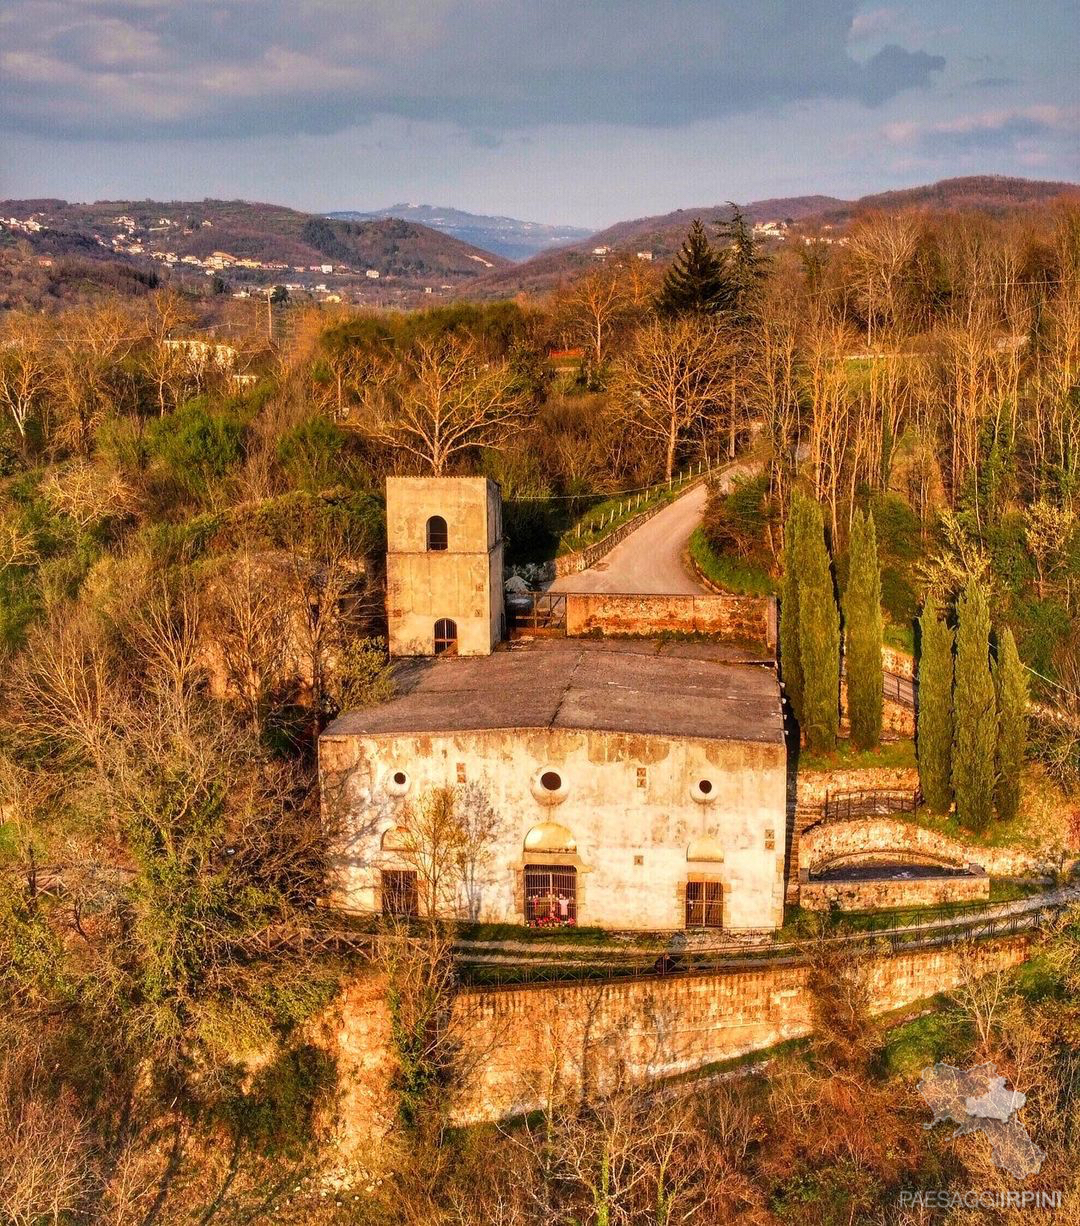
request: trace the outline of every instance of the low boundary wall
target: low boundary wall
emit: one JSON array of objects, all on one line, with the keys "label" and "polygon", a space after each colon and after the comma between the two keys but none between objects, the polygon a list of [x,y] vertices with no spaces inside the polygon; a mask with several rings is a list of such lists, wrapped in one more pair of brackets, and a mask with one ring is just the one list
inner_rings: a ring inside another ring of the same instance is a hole
[{"label": "low boundary wall", "polygon": [[910,822],[875,816],[847,821],[822,822],[802,830],[799,845],[799,872],[801,880],[832,865],[854,858],[887,862],[896,855],[921,858],[926,862],[962,868],[972,863],[985,867],[980,850]]},{"label": "low boundary wall", "polygon": [[598,633],[613,635],[654,635],[664,633],[702,634],[725,640],[763,643],[775,651],[777,635],[776,600],[772,596],[621,594],[599,593],[566,593],[566,633],[569,638]]},{"label": "low boundary wall", "polygon": [[931,861],[958,866],[976,864],[993,877],[1026,878],[1049,878],[1079,863],[1073,856],[1055,856],[1052,851],[1032,851],[1013,846],[987,847],[964,843],[913,822],[876,816],[850,821],[816,821],[801,828],[798,843],[798,876],[802,879],[839,857],[879,853],[883,861],[890,852],[927,856]]},{"label": "low boundary wall", "polygon": [[[707,974],[592,984],[588,983],[464,991],[456,998],[453,1026],[460,1044],[466,1081],[454,1110],[460,1123],[497,1119],[540,1107],[554,1094],[600,1092],[618,1076],[653,1079],[691,1071],[811,1033],[812,1002],[806,965],[774,963]],[[374,974],[354,982],[341,996],[335,1043],[343,1085],[343,1146],[356,1149],[371,1144],[388,1129],[394,1112],[389,1083],[392,1067],[383,981]],[[1022,934],[968,945],[950,945],[873,956],[868,969],[873,1012],[887,1012],[957,986],[965,978],[1019,965],[1029,956],[1032,937]]]},{"label": "low boundary wall", "polygon": [[920,877],[854,880],[832,880],[800,883],[799,903],[805,910],[826,911],[835,906],[846,911],[864,911],[950,904],[963,904],[987,902],[990,896],[990,878],[984,871],[938,877]]}]

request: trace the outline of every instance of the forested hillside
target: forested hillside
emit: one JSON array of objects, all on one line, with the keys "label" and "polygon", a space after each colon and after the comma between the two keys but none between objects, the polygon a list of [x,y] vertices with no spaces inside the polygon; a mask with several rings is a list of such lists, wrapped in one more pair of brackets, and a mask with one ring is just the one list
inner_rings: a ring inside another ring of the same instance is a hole
[{"label": "forested hillside", "polygon": [[[725,215],[722,239],[687,219],[669,272],[632,258],[594,262],[551,297],[403,313],[291,307],[285,340],[240,319],[223,340],[202,315],[203,300],[152,287],[49,312],[9,310],[0,321],[0,1216],[13,1223],[530,1223],[795,1223],[890,1221],[902,1186],[977,1187],[987,1168],[926,1136],[900,1076],[943,1055],[1039,1072],[1031,1099],[1052,1182],[1076,1203],[1077,935],[1063,922],[1028,978],[989,1003],[974,986],[939,1020],[888,1035],[866,1018],[857,965],[820,956],[813,966],[819,1036],[808,1056],[783,1050],[772,1076],[717,1083],[691,1097],[626,1088],[593,1109],[552,1096],[546,1112],[495,1131],[450,1128],[447,988],[455,971],[445,935],[398,962],[371,930],[326,918],[327,825],[320,816],[313,763],[317,734],[339,711],[384,699],[393,689],[382,639],[383,480],[388,473],[488,474],[502,485],[511,558],[520,563],[550,559],[562,533],[603,496],[664,481],[689,462],[742,457],[757,473],[728,496],[712,495],[702,533],[719,581],[734,591],[781,582],[792,506],[810,507],[816,597],[843,592],[873,632],[916,654],[927,598],[962,635],[994,704],[1009,710],[1013,636],[1033,694],[1070,717],[1080,706],[1080,210],[1066,203],[1001,216],[924,210],[855,218],[844,245],[813,242],[765,253],[741,217]],[[320,1040],[338,984],[375,963],[398,985],[401,1122],[383,1175],[336,1176],[336,1071]],[[1075,717],[1033,727],[1026,764],[1065,790],[1080,785],[1080,738]],[[1031,823],[1040,816],[1000,790],[976,815],[991,835],[1006,803]],[[300,215],[290,215],[287,241],[331,257]],[[836,689],[824,697],[822,752],[835,748]],[[829,607],[821,635],[838,644],[840,609]],[[359,252],[363,235],[333,227],[330,237]],[[873,745],[873,710],[855,728]]]}]

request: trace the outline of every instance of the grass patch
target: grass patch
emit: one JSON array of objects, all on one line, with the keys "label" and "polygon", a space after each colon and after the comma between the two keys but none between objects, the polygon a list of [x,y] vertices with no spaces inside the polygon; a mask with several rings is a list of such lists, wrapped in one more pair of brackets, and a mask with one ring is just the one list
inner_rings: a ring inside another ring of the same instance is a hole
[{"label": "grass patch", "polygon": [[886,621],[883,631],[883,642],[888,646],[912,656],[915,654],[915,635],[912,624],[900,625]]},{"label": "grass patch", "polygon": [[927,1066],[961,1054],[966,1047],[964,1027],[955,1011],[947,1007],[940,1007],[931,1012],[895,1026],[886,1032],[885,1044],[880,1056],[880,1066],[883,1073],[889,1077],[913,1076]]},{"label": "grass patch", "polygon": [[[919,807],[915,817],[917,824],[966,844],[985,847],[1002,847],[1009,846],[1034,847],[1034,841],[1026,829],[1026,817],[1022,815],[1008,822],[994,821],[988,830],[976,833],[960,825],[954,813],[942,814],[932,812],[926,805]],[[897,815],[904,816],[910,821],[910,815]]]},{"label": "grass patch", "polygon": [[914,741],[909,739],[884,743],[875,749],[857,751],[848,740],[840,741],[833,752],[825,754],[816,754],[805,750],[800,752],[798,766],[799,771],[816,772],[839,770],[879,768],[911,768],[917,765]]},{"label": "grass patch", "polygon": [[557,944],[598,945],[614,943],[612,935],[607,929],[593,927],[529,928],[523,924],[501,923],[462,923],[456,927],[456,938],[465,941],[488,942],[524,942],[540,944]]},{"label": "grass patch", "polygon": [[743,595],[771,595],[777,593],[777,584],[764,569],[745,559],[716,553],[705,537],[703,529],[699,525],[690,537],[689,550],[692,560],[709,582],[734,594]]},{"label": "grass patch", "polygon": [[1067,991],[1060,969],[1045,953],[1038,953],[1018,967],[1014,973],[1014,982],[1019,993],[1030,1003],[1063,998]]},{"label": "grass patch", "polygon": [[992,879],[990,885],[990,903],[1005,903],[1030,898],[1042,892],[1047,888],[1039,883],[1004,879]]}]

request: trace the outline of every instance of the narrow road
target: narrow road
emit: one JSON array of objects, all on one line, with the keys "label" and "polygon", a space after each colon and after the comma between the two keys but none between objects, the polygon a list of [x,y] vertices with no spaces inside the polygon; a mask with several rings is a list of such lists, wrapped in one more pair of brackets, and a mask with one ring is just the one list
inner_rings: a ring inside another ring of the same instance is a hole
[{"label": "narrow road", "polygon": [[[706,486],[702,482],[671,503],[623,540],[592,568],[557,579],[548,590],[552,592],[592,592],[646,594],[700,594],[704,589],[687,570],[683,560],[691,534],[701,521],[707,496]],[[718,485],[726,493],[735,479],[755,471],[751,464],[734,464],[719,476]]]}]

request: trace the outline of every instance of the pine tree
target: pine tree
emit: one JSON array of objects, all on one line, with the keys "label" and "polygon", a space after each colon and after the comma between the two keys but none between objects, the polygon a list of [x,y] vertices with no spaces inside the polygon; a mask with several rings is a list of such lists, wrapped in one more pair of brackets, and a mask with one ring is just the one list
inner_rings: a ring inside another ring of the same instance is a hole
[{"label": "pine tree", "polygon": [[958,600],[954,692],[954,728],[953,779],[957,818],[963,826],[975,831],[985,830],[992,819],[998,735],[998,717],[995,690],[989,659],[990,614],[986,591],[976,580],[971,579]]},{"label": "pine tree", "polygon": [[851,534],[849,574],[844,600],[847,701],[852,743],[859,749],[868,749],[880,744],[883,706],[881,583],[877,553],[875,524],[872,515],[856,513]]},{"label": "pine tree", "polygon": [[803,678],[799,648],[799,569],[797,561],[799,554],[798,540],[804,522],[803,499],[796,493],[791,496],[784,537],[784,570],[779,629],[781,673],[787,698],[795,718],[801,724],[803,717]]},{"label": "pine tree", "polygon": [[825,543],[822,510],[816,502],[807,502],[798,536],[799,610],[799,654],[803,675],[803,719],[801,723],[809,748],[820,753],[835,749],[839,721],[840,614],[835,601],[829,555]]},{"label": "pine tree", "polygon": [[921,650],[919,664],[917,751],[920,785],[926,802],[934,812],[946,813],[952,802],[953,684],[953,632],[941,618],[937,604],[931,595],[925,602],[920,621]]},{"label": "pine tree", "polygon": [[1020,783],[1026,748],[1027,728],[1026,710],[1028,697],[1026,680],[1012,631],[1007,628],[999,635],[997,664],[994,673],[999,718],[995,801],[999,820],[1010,821],[1018,815],[1020,803]]},{"label": "pine tree", "polygon": [[729,294],[723,259],[709,242],[700,220],[695,219],[679,253],[664,278],[657,304],[658,313],[671,317],[683,314],[715,314],[726,304]]},{"label": "pine tree", "polygon": [[731,313],[734,321],[740,325],[750,322],[755,301],[767,275],[770,260],[761,254],[751,228],[741,210],[733,202],[729,202],[732,212],[732,218],[718,226],[719,236],[726,249],[724,253],[725,280],[727,288],[721,309]]}]

